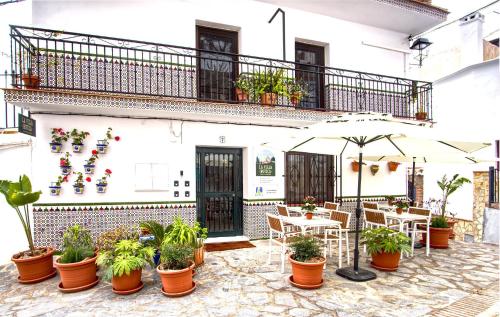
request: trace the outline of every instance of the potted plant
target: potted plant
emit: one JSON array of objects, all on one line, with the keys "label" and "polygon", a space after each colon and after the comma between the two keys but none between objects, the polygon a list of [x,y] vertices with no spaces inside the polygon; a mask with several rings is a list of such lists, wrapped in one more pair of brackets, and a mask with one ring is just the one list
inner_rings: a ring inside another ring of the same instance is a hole
[{"label": "potted plant", "polygon": [[152,220],[147,221],[140,222],[140,228],[142,233],[145,233],[146,237],[141,237],[144,244],[153,247],[155,251],[153,257],[153,259],[155,266],[159,266],[161,245],[166,236],[171,230],[173,226],[171,225],[165,227],[161,224]]},{"label": "potted plant", "polygon": [[97,180],[96,185],[97,193],[105,193],[108,185],[107,178],[111,176],[112,172],[110,169],[106,169],[103,177]]},{"label": "potted plant", "polygon": [[402,214],[405,209],[406,211],[409,207],[409,203],[407,201],[403,200],[396,200],[393,205],[396,206],[396,211],[398,214]]},{"label": "potted plant", "polygon": [[[353,172],[359,172],[360,168],[359,162],[357,161],[352,161],[351,163],[351,167]],[[365,165],[367,164],[363,163],[361,164]]]},{"label": "potted plant", "polygon": [[249,97],[249,92],[251,88],[251,81],[248,74],[240,74],[238,78],[234,83],[235,87],[235,91],[237,99],[237,101],[241,102],[245,102],[248,101]]},{"label": "potted plant", "polygon": [[301,209],[305,211],[306,220],[307,219],[312,219],[314,212],[315,211],[317,207],[315,203],[315,198],[311,196],[306,196],[301,207]]},{"label": "potted plant", "polygon": [[29,89],[39,89],[40,79],[38,75],[36,75],[33,73],[31,68],[27,68],[27,72],[22,74],[22,79],[25,87]]},{"label": "potted plant", "polygon": [[160,263],[157,268],[157,272],[159,273],[162,283],[162,293],[167,296],[175,297],[187,295],[194,291],[196,285],[192,279],[192,268],[194,265],[192,261],[194,251],[192,246],[187,244],[172,244],[165,241],[162,244],[161,250]]},{"label": "potted plant", "polygon": [[[111,133],[113,128],[109,127],[108,128],[104,139],[98,141],[97,145],[96,145],[98,153],[103,154],[104,154],[108,151],[107,150],[109,143],[109,139],[110,141],[113,137]],[[120,140],[120,136],[116,136],[114,137],[115,141],[119,141]]]},{"label": "potted plant", "polygon": [[297,106],[299,104],[303,97],[307,96],[307,91],[304,86],[305,86],[303,82],[301,81],[291,80],[287,85],[287,92],[291,102],[293,106]]},{"label": "potted plant", "polygon": [[374,175],[379,171],[379,165],[372,164],[370,167],[370,170],[373,176]]},{"label": "potted plant", "polygon": [[96,264],[97,254],[89,231],[79,225],[75,225],[68,228],[65,232],[63,238],[62,255],[56,260],[55,265],[59,272],[61,282],[58,289],[62,292],[76,292],[88,289],[94,287],[99,281],[96,275]]},{"label": "potted plant", "polygon": [[92,153],[89,159],[87,161],[86,159],[86,164],[84,164],[84,170],[85,174],[91,175],[94,173],[95,169],[95,163],[98,158],[98,151],[95,149],[93,149],[91,153]]},{"label": "potted plant", "polygon": [[[73,172],[73,174],[77,175],[77,178],[75,180],[73,186],[75,195],[76,194],[83,194],[85,186],[83,180],[83,174],[80,172]],[[91,178],[90,177],[86,177],[85,181],[90,182],[91,180]]]},{"label": "potted plant", "polygon": [[[30,180],[27,175],[22,175],[16,183],[8,180],[0,180],[0,191],[4,196],[8,204],[16,211],[25,233],[29,248],[29,250],[24,251],[14,254],[11,259],[16,265],[19,274],[18,281],[26,284],[39,282],[55,276],[56,272],[53,266],[53,257],[54,249],[50,247],[35,247],[34,245],[31,226],[30,213],[28,205],[36,202],[39,198],[41,191],[33,192]],[[22,206],[23,211],[19,210]]]},{"label": "potted plant", "polygon": [[195,222],[193,226],[191,226],[183,221],[181,217],[177,216],[174,219],[171,229],[165,237],[165,242],[172,244],[186,244],[191,246],[194,250],[194,255],[193,253],[195,267],[201,265],[204,261],[204,241],[207,237],[208,233],[208,229],[200,226],[199,222]]},{"label": "potted plant", "polygon": [[411,251],[411,239],[403,233],[392,230],[386,227],[381,227],[373,229],[365,229],[361,234],[362,244],[365,244],[368,252],[372,258],[371,266],[379,270],[386,271],[396,271],[399,265],[401,253],[407,253]]},{"label": "potted plant", "polygon": [[386,195],[388,196],[385,196],[386,201],[387,200],[389,206],[392,206],[393,205],[395,200],[395,196],[391,195]]},{"label": "potted plant", "polygon": [[284,71],[282,68],[278,70],[269,70],[265,72],[258,72],[253,74],[253,83],[252,87],[260,97],[261,103],[263,105],[271,106],[276,105],[278,100],[278,96],[286,94],[286,86],[285,81],[283,75]]},{"label": "potted plant", "polygon": [[68,133],[63,130],[64,129],[58,128],[52,128],[51,133],[51,140],[50,144],[51,152],[54,153],[60,153],[62,148],[62,142],[67,141],[68,137]]},{"label": "potted plant", "polygon": [[450,236],[451,230],[446,217],[446,207],[448,203],[449,196],[464,185],[466,183],[472,183],[469,179],[464,177],[460,177],[459,174],[455,174],[450,180],[445,174],[437,183],[442,192],[442,200],[435,200],[437,208],[432,211],[439,214],[431,219],[431,224],[429,229],[430,235],[429,239],[430,246],[434,248],[448,248],[449,245],[448,240]]},{"label": "potted plant", "polygon": [[151,260],[154,252],[153,248],[142,244],[136,240],[121,240],[116,244],[114,249],[100,252],[97,258],[97,264],[105,271],[103,276],[105,280],[111,280],[113,293],[124,295],[135,293],[142,289],[144,285],[141,280],[142,270],[147,264],[153,265]]},{"label": "potted plant", "polygon": [[63,155],[60,159],[59,166],[60,164],[61,174],[64,175],[69,175],[71,172],[72,167],[71,164],[69,157],[71,156],[69,152],[65,152],[64,157]]},{"label": "potted plant", "polygon": [[108,251],[112,251],[117,243],[122,240],[132,240],[137,241],[139,238],[138,229],[134,227],[118,226],[118,227],[106,231],[100,234],[97,239],[96,244],[97,249],[101,252]]},{"label": "potted plant", "polygon": [[68,177],[67,175],[65,176],[58,176],[58,178],[56,182],[51,182],[51,184],[49,187],[50,195],[53,196],[59,196],[61,191],[61,184],[68,181]]},{"label": "potted plant", "polygon": [[86,138],[86,137],[90,135],[90,133],[85,131],[78,131],[77,129],[73,129],[70,133],[70,137],[72,138],[72,142],[73,152],[76,153],[80,153],[82,150],[84,144],[83,143]]},{"label": "potted plant", "polygon": [[319,242],[312,237],[302,236],[292,238],[290,246],[292,253],[288,256],[292,267],[292,274],[289,278],[291,284],[297,287],[307,289],[313,289],[321,287],[323,284],[323,270],[326,260],[321,253]]},{"label": "potted plant", "polygon": [[391,162],[386,163],[388,164],[389,171],[393,172],[397,170],[397,169],[400,164],[401,163],[395,162],[389,161]]}]

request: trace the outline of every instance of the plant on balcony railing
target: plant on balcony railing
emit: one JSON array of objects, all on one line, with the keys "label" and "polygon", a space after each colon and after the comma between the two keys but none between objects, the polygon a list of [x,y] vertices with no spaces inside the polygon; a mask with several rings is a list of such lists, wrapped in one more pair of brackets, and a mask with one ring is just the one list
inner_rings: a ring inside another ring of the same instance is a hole
[{"label": "plant on balcony railing", "polygon": [[303,98],[308,96],[308,93],[307,86],[302,80],[298,79],[289,78],[288,80],[287,78],[287,94],[289,99],[292,104],[292,105],[297,106]]},{"label": "plant on balcony railing", "polygon": [[278,98],[280,96],[287,96],[288,93],[283,69],[275,70],[270,69],[270,70],[263,72],[256,72],[252,74],[252,87],[255,93],[255,96],[259,96],[262,105],[266,105],[271,106],[277,104]]}]

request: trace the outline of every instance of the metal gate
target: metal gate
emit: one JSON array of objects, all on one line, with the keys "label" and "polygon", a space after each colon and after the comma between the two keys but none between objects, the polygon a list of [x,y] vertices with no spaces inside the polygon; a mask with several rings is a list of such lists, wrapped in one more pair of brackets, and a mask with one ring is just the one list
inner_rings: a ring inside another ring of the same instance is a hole
[{"label": "metal gate", "polygon": [[229,148],[209,148],[197,147],[196,152],[196,175],[197,213],[198,219],[202,225],[208,228],[209,236],[221,236],[242,235],[242,153],[241,149]]}]

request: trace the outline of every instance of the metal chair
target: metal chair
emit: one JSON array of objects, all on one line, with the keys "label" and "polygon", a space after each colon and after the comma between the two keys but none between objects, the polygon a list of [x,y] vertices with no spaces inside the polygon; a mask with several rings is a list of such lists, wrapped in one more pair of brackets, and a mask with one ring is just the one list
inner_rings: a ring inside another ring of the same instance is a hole
[{"label": "metal chair", "polygon": [[377,202],[367,202],[363,201],[362,203],[363,209],[366,208],[370,209],[379,210],[379,207]]},{"label": "metal chair", "polygon": [[[426,256],[429,256],[430,250],[430,245],[429,247],[430,242],[429,240],[430,234],[429,230],[430,226],[430,222],[432,217],[432,213],[429,209],[413,207],[408,208],[408,213],[413,214],[421,215],[426,217],[426,220],[418,221],[414,221],[411,229],[410,230],[412,237],[412,247],[411,256],[415,255],[414,254],[414,246],[417,233],[426,233]],[[420,223],[420,225],[425,224],[426,228],[425,230],[417,228]]]},{"label": "metal chair", "polygon": [[329,202],[325,202],[324,204],[324,208],[326,209],[333,210],[338,210],[339,204],[340,203]]},{"label": "metal chair", "polygon": [[[325,248],[324,254],[326,258],[327,249],[331,258],[332,255],[332,249],[331,251],[332,242],[337,241],[339,248],[338,252],[339,256],[339,268],[343,267],[342,266],[342,242],[345,241],[346,242],[347,264],[350,265],[350,261],[349,240],[348,236],[350,221],[351,213],[338,210],[332,210],[330,217],[331,220],[342,222],[341,223],[340,231],[339,228],[325,228],[323,236],[322,234],[314,235],[318,238],[324,238]],[[343,239],[343,233],[346,236]]]},{"label": "metal chair", "polygon": [[[287,244],[287,238],[300,234],[300,231],[290,232],[286,232],[281,217],[270,213],[266,213],[267,221],[269,228],[269,249],[268,264],[271,264],[272,248],[273,242],[281,247],[280,253],[281,255],[281,273],[285,273],[284,272],[285,257],[288,245]],[[277,236],[275,239],[272,234],[276,234]]]}]

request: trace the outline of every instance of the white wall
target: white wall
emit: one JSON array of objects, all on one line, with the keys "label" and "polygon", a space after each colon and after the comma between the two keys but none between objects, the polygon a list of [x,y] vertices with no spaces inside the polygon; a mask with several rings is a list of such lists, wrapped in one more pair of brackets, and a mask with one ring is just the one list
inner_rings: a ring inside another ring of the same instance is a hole
[{"label": "white wall", "polygon": [[[105,35],[191,47],[196,47],[195,34],[196,23],[201,21],[222,24],[239,30],[239,52],[242,54],[282,59],[282,33],[280,16],[271,24],[267,23],[277,7],[266,3],[246,0],[222,0],[208,1],[198,0],[182,1],[178,0],[160,1],[151,0],[143,1],[47,1],[34,1],[33,14],[33,22],[35,26],[101,35]],[[294,43],[296,39],[317,41],[326,44],[328,53],[326,59],[329,66],[403,76],[405,69],[405,59],[403,53],[363,45],[362,41],[408,50],[407,35],[315,14],[283,7],[286,12],[286,51],[288,60],[294,60]]]}]

